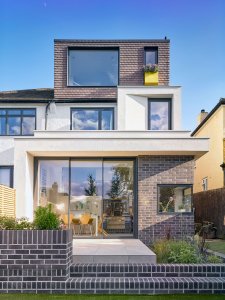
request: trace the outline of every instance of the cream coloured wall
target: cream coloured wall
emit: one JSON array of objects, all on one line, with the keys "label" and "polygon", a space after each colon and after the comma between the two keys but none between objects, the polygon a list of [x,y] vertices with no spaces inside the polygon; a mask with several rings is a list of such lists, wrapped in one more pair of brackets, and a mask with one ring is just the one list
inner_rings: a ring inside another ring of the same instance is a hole
[{"label": "cream coloured wall", "polygon": [[202,184],[202,179],[206,177],[208,178],[208,190],[215,189],[223,187],[223,174],[222,170],[220,166],[223,162],[224,156],[223,150],[224,124],[224,120],[225,120],[224,116],[225,112],[223,106],[220,107],[206,122],[199,130],[194,136],[197,137],[209,137],[209,152],[203,156],[196,160],[194,176],[194,193],[198,192],[203,191]]}]

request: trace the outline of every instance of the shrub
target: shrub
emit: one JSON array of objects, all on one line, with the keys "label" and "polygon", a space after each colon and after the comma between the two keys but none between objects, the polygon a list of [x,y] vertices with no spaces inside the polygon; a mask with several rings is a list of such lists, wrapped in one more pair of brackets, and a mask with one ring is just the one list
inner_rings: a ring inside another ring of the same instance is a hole
[{"label": "shrub", "polygon": [[156,254],[157,256],[157,262],[160,263],[199,263],[203,262],[203,257],[200,253],[198,248],[196,244],[192,242],[184,241],[163,240],[159,240],[154,243],[152,249]]},{"label": "shrub", "polygon": [[17,230],[32,229],[32,223],[27,220],[29,219],[25,218],[22,218],[18,219],[11,217],[5,216],[1,216],[0,219],[0,229],[3,230]]},{"label": "shrub", "polygon": [[157,262],[162,263],[166,263],[168,262],[169,252],[169,241],[167,240],[159,240],[154,243],[152,248],[153,252],[157,255]]},{"label": "shrub", "polygon": [[201,263],[203,260],[203,258],[199,252],[198,247],[197,249],[196,245],[189,243],[185,241],[174,241],[169,244],[169,251],[168,262],[171,263]]},{"label": "shrub", "polygon": [[222,258],[219,257],[215,255],[211,255],[207,256],[207,262],[210,263],[216,263],[214,264],[219,263],[223,263],[223,262]]},{"label": "shrub", "polygon": [[49,203],[46,207],[42,207],[40,206],[35,210],[34,215],[34,220],[33,224],[35,229],[43,230],[47,230],[60,229],[60,224],[61,222],[59,217],[56,213],[52,211],[52,207]]}]

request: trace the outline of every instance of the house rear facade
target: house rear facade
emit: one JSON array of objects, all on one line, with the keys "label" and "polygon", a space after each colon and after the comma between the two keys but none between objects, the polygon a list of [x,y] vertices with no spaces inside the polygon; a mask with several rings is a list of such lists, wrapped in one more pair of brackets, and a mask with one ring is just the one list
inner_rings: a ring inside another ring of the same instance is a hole
[{"label": "house rear facade", "polygon": [[[60,215],[66,226],[72,227],[75,237],[103,238],[119,237],[124,238],[139,238],[146,244],[169,235],[178,238],[186,234],[192,235],[194,226],[192,200],[194,161],[208,151],[208,139],[203,137],[191,137],[189,132],[181,129],[181,86],[169,86],[170,62],[169,56],[170,40],[55,40],[54,59],[54,89],[44,89],[4,92],[0,92],[0,183],[16,188],[16,211],[17,217],[25,216],[32,219],[34,209],[39,205],[51,204],[54,210]],[[145,65],[150,66],[150,72],[145,73],[143,69]]]}]

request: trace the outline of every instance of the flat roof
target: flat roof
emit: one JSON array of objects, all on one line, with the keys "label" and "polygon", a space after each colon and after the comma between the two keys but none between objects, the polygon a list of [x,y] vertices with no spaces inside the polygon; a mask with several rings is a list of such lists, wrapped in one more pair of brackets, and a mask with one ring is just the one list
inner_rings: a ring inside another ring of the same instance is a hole
[{"label": "flat roof", "polygon": [[100,43],[169,43],[170,41],[169,39],[165,38],[161,39],[54,39],[54,42],[61,43]]}]

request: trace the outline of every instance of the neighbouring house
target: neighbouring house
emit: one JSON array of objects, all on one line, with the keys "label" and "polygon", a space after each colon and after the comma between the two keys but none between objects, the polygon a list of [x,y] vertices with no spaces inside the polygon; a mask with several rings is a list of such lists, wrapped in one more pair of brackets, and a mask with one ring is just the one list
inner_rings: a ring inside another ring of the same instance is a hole
[{"label": "neighbouring house", "polygon": [[198,124],[194,131],[193,131],[191,135],[198,138],[205,137],[209,137],[209,151],[205,155],[201,157],[196,160],[194,176],[194,193],[210,190],[222,188],[224,187],[224,180],[225,160],[225,99],[222,97],[215,107],[209,113],[202,110],[198,116]]},{"label": "neighbouring house", "polygon": [[216,228],[217,236],[224,238],[225,230],[225,154],[225,99],[221,98],[214,108],[209,113],[202,110],[198,116],[198,124],[196,128],[192,133],[192,137],[209,137],[209,151],[203,156],[196,160],[194,175],[194,194],[193,201],[195,209],[195,221],[198,223],[205,223],[212,222]]},{"label": "neighbouring house", "polygon": [[181,130],[181,86],[169,86],[170,62],[169,57],[170,41],[166,39],[160,40],[55,40],[54,65],[54,89],[40,89],[0,92],[0,183],[16,188],[16,217],[26,216],[32,219],[34,209],[39,205],[51,204],[55,211],[60,214],[66,226],[73,227],[74,237],[109,238],[113,237],[128,238],[138,238],[147,244],[158,238],[170,235],[178,239],[184,234],[193,234],[194,220],[192,206],[192,199],[194,160],[199,158],[208,151],[208,137],[191,137],[189,131]]}]

